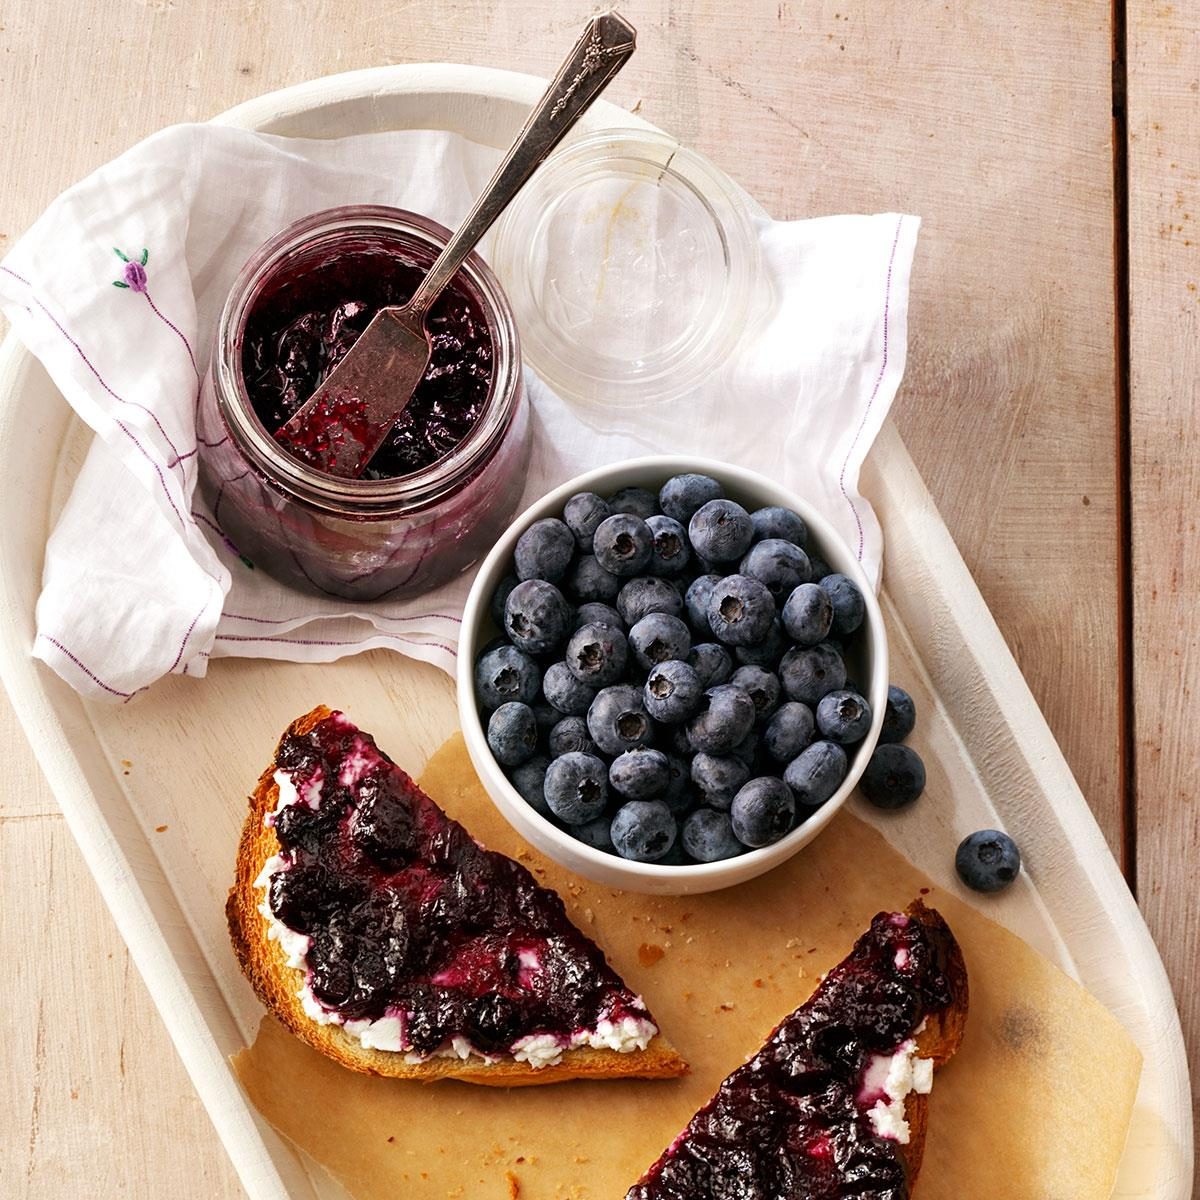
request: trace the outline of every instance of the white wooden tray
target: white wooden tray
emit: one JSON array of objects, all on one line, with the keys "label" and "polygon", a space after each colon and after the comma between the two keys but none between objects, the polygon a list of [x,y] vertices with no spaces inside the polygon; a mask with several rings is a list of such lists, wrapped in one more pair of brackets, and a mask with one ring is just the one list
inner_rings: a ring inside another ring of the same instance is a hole
[{"label": "white wooden tray", "polygon": [[[204,682],[173,677],[125,708],[86,703],[30,655],[44,546],[90,438],[41,369],[10,335],[0,349],[0,475],[9,502],[0,542],[0,673],[70,826],[250,1196],[257,1200],[313,1200],[341,1193],[256,1117],[226,1061],[253,1036],[262,1011],[239,973],[226,937],[223,909],[247,787],[286,722],[319,701],[332,701],[354,713],[398,759],[414,770],[456,726],[452,683],[433,669],[381,651],[325,666],[222,659]],[[1145,1064],[1131,1131],[1114,1197],[1186,1200],[1191,1196],[1193,1153],[1187,1070],[1178,1018],[1160,959],[1102,835],[897,434],[887,426],[868,462],[864,487],[884,525],[888,555],[884,601],[896,678],[914,691],[921,715],[916,743],[928,763],[931,795],[954,796],[954,805],[925,804],[878,821],[895,844],[934,878],[1012,929],[1072,974],[1117,1015],[1144,1052]],[[394,128],[445,128],[498,147],[506,144],[545,84],[533,77],[477,68],[433,65],[376,69],[325,79],[264,97],[229,112],[221,121],[288,136],[327,137]],[[1009,893],[986,901],[962,892],[952,872],[953,847],[968,831],[998,823],[1019,833],[1030,871]],[[645,124],[603,102],[589,115],[592,126]]]}]

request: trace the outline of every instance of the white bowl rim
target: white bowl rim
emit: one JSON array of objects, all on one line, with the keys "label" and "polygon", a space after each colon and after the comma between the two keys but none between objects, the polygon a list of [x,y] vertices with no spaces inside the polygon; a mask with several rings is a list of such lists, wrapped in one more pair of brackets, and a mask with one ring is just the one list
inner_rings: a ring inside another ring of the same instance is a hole
[{"label": "white bowl rim", "polygon": [[[766,872],[791,857],[820,834],[842,808],[854,790],[878,739],[885,713],[888,678],[888,649],[882,614],[875,592],[858,560],[828,519],[809,501],[753,469],[702,456],[652,454],[595,467],[564,482],[527,506],[513,521],[476,570],[465,606],[458,650],[456,691],[462,732],[472,759],[491,760],[504,803],[496,796],[486,780],[484,786],[493,802],[518,833],[525,836],[508,810],[518,809],[571,857],[596,866],[598,871],[662,885],[674,881],[720,886],[719,880],[729,874],[731,884]],[[838,546],[847,569],[837,568],[851,579],[863,595],[867,612],[862,626],[868,633],[872,664],[868,698],[872,708],[872,725],[857,748],[847,776],[832,797],[779,841],[731,858],[708,863],[666,865],[625,859],[587,845],[563,831],[529,805],[508,780],[487,745],[474,693],[475,630],[488,614],[491,596],[482,584],[502,558],[511,558],[515,541],[528,525],[582,490],[609,490],[617,475],[653,469],[664,477],[687,472],[708,473],[735,492],[742,488],[752,493],[765,487],[785,495],[823,547]],[[755,862],[758,869],[746,875],[746,863]]]}]

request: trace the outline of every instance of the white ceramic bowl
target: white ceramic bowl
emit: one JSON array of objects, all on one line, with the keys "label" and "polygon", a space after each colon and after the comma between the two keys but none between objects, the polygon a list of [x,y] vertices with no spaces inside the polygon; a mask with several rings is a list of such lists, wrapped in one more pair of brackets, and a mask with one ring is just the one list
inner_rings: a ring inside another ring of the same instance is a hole
[{"label": "white ceramic bowl", "polygon": [[[687,894],[716,890],[756,877],[792,856],[824,830],[852,792],[876,744],[884,715],[888,684],[888,657],[883,621],[874,593],[853,554],[827,521],[810,504],[755,472],[710,460],[675,456],[652,456],[598,468],[566,482],[527,509],[494,546],[477,573],[467,601],[458,651],[457,692],[461,725],[471,759],[487,791],[508,821],[537,849],[577,873],[606,885],[642,893]],[[715,863],[672,866],[626,860],[585,845],[535,811],[514,788],[490,752],[475,697],[473,671],[481,647],[499,633],[489,614],[490,601],[500,581],[511,572],[516,540],[533,521],[550,516],[560,517],[567,498],[583,490],[606,496],[624,487],[641,486],[656,492],[669,477],[684,472],[701,472],[720,480],[728,496],[751,510],[768,505],[784,506],[798,512],[807,523],[810,542],[833,569],[857,583],[867,603],[864,623],[846,657],[851,675],[865,690],[874,717],[868,734],[850,758],[848,776],[832,798],[778,843]]]}]

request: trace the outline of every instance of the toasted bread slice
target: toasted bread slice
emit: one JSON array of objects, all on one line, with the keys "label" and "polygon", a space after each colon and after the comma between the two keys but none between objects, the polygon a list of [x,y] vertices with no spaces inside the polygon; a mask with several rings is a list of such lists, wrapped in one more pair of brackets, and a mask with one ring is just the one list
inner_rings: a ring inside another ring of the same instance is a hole
[{"label": "toasted bread slice", "polygon": [[[627,1196],[626,1200],[724,1200],[746,1196],[796,1194],[860,1200],[911,1195],[921,1167],[928,1120],[930,1072],[943,1065],[956,1053],[964,1032],[968,1003],[967,975],[960,950],[942,916],[917,901],[903,914],[880,913],[846,959],[826,975],[811,999],[782,1021],[758,1053],[731,1075]],[[890,1047],[887,1053],[872,1052],[882,1037]]]},{"label": "toasted bread slice", "polygon": [[[445,1079],[502,1087],[545,1084],[580,1078],[670,1078],[686,1073],[687,1065],[659,1032],[644,1047],[626,1052],[587,1046],[564,1050],[558,1063],[536,1067],[507,1055],[491,1062],[479,1057],[433,1057],[420,1062],[408,1062],[404,1053],[366,1047],[337,1023],[319,1023],[307,1014],[300,995],[305,969],[290,966],[280,942],[268,937],[269,921],[259,909],[264,893],[256,883],[269,861],[282,850],[274,826],[263,819],[278,809],[280,794],[274,760],[261,776],[249,802],[249,810],[238,848],[235,881],[228,898],[226,911],[232,943],[242,969],[265,1006],[297,1037],[346,1067],[369,1074],[430,1082]],[[291,724],[276,749],[277,757],[287,738],[306,736],[335,714],[322,705]],[[510,865],[532,886],[544,892],[518,863]],[[412,791],[430,803],[409,779],[389,763]]]}]

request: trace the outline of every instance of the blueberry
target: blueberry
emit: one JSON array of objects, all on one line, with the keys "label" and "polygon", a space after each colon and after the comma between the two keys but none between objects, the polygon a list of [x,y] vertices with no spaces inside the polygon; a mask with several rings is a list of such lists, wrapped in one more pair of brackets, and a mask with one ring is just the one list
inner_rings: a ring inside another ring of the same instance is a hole
[{"label": "blueberry", "polygon": [[773,620],[765,638],[756,644],[747,646],[738,646],[734,648],[734,659],[740,665],[761,666],[774,671],[788,646],[781,622],[777,617]]},{"label": "blueberry", "polygon": [[609,785],[625,799],[645,800],[657,797],[666,791],[670,778],[670,769],[666,754],[646,746],[626,751],[616,757],[609,768]]},{"label": "blueberry", "polygon": [[832,568],[824,558],[819,555],[813,553],[811,549],[806,552],[808,552],[810,564],[810,579],[818,582],[832,574]]},{"label": "blueberry", "polygon": [[685,661],[667,660],[652,667],[643,690],[643,697],[646,709],[654,720],[667,724],[676,724],[690,718],[698,709],[704,689],[696,670]]},{"label": "blueberry", "polygon": [[609,506],[613,514],[630,514],[645,520],[658,512],[658,502],[654,494],[646,489],[637,487],[626,487],[613,494],[609,499]]},{"label": "blueberry", "polygon": [[668,769],[668,782],[665,791],[661,797],[673,813],[681,813],[691,807],[692,799],[689,764],[688,759],[674,754],[666,754]]},{"label": "blueberry", "polygon": [[749,548],[753,535],[753,526],[749,515],[741,505],[725,499],[715,499],[707,502],[691,516],[688,527],[690,540],[697,555],[712,562],[727,563],[740,560]]},{"label": "blueberry", "polygon": [[565,662],[557,662],[548,667],[542,681],[543,691],[546,701],[561,714],[585,716],[596,695],[596,689],[581,682],[569,668]]},{"label": "blueberry", "polygon": [[603,624],[587,624],[576,630],[568,641],[565,661],[570,672],[582,683],[595,689],[616,683],[624,674],[629,649],[625,634],[609,625]]},{"label": "blueberry", "polygon": [[767,776],[749,780],[735,795],[730,812],[733,831],[740,842],[754,848],[766,846],[778,841],[792,828],[795,816],[795,804],[790,788],[783,780]]},{"label": "blueberry", "polygon": [[689,762],[694,753],[686,723],[666,727],[668,745],[674,754]]},{"label": "blueberry", "polygon": [[835,793],[845,779],[848,769],[847,755],[840,745],[825,741],[819,741],[810,745],[789,763],[784,773],[784,780],[792,790],[796,802],[801,806],[814,808],[824,803]]},{"label": "blueberry", "polygon": [[813,741],[815,729],[815,720],[811,708],[799,702],[789,701],[781,705],[772,715],[763,734],[763,745],[767,754],[777,762],[788,763]]},{"label": "blueberry", "polygon": [[708,620],[713,633],[719,641],[732,645],[751,646],[762,641],[768,636],[776,611],[774,598],[762,582],[749,576],[734,574],[725,577],[713,587],[708,603]]},{"label": "blueberry", "polygon": [[740,687],[750,695],[755,706],[757,723],[764,723],[779,705],[781,694],[781,683],[776,675],[757,665],[744,665],[735,670],[730,680],[731,685]]},{"label": "blueberry", "polygon": [[833,606],[829,595],[818,583],[801,583],[792,591],[784,603],[781,614],[782,621],[787,634],[801,646],[810,646],[822,641],[830,632],[833,619]]},{"label": "blueberry", "polygon": [[738,758],[751,768],[756,763],[758,756],[759,736],[757,730],[752,728],[750,732],[729,751],[731,755]]},{"label": "blueberry", "polygon": [[754,702],[744,690],[728,683],[706,690],[704,707],[687,725],[689,739],[694,750],[717,755],[727,754],[746,737],[752,728],[755,718]]},{"label": "blueberry", "polygon": [[514,554],[515,571],[520,580],[542,579],[554,583],[563,577],[575,551],[575,538],[564,522],[556,518],[545,518],[536,521],[522,533],[517,542]]},{"label": "blueberry", "polygon": [[687,661],[697,673],[701,684],[705,689],[728,682],[734,669],[728,649],[716,643],[702,643],[694,646],[687,657]]},{"label": "blueberry", "polygon": [[698,635],[706,636],[711,633],[708,618],[708,603],[714,586],[720,582],[722,577],[718,574],[706,574],[697,577],[689,586],[685,595],[687,618],[692,628]]},{"label": "blueberry", "polygon": [[737,792],[750,780],[751,768],[738,757],[713,755],[701,752],[693,757],[690,770],[692,782],[701,794],[705,803],[715,809],[728,811]]},{"label": "blueberry", "polygon": [[997,892],[1009,886],[1019,874],[1021,863],[1020,851],[1010,836],[998,830],[982,830],[969,835],[958,847],[955,859],[956,870],[964,884],[976,891],[987,893]]},{"label": "blueberry", "polygon": [[536,752],[538,741],[538,732],[535,718],[531,708],[525,704],[517,702],[507,702],[494,711],[488,721],[487,742],[495,758],[503,765],[515,766],[529,759]]},{"label": "blueberry", "polygon": [[475,679],[477,697],[485,709],[492,710],[509,701],[531,703],[536,699],[540,686],[540,673],[536,664],[529,656],[509,645],[503,645],[482,655],[476,664]]},{"label": "blueberry", "polygon": [[702,808],[693,812],[684,820],[681,830],[681,840],[684,848],[691,857],[699,862],[714,862],[734,857],[743,852],[744,847],[733,832],[731,820],[727,812],[719,812],[709,808]]},{"label": "blueberry", "polygon": [[611,825],[611,834],[615,849],[621,857],[636,861],[651,862],[663,859],[674,845],[677,834],[676,821],[668,806],[661,800],[646,801],[630,801],[617,810]]},{"label": "blueberry", "polygon": [[604,753],[615,756],[627,750],[649,744],[653,738],[653,726],[644,706],[641,689],[630,685],[615,685],[601,689],[587,712],[587,726],[592,738]]},{"label": "blueberry", "polygon": [[629,634],[629,647],[638,664],[647,671],[657,664],[672,660],[684,660],[691,649],[691,638],[688,629],[680,618],[656,612],[644,617],[631,628]]},{"label": "blueberry", "polygon": [[569,752],[550,762],[545,774],[545,799],[553,815],[569,825],[578,825],[596,818],[604,811],[608,796],[607,771],[604,762],[597,756],[581,752]]},{"label": "blueberry", "polygon": [[610,625],[624,632],[626,628],[626,624],[617,609],[610,604],[592,601],[580,605],[576,612],[575,630],[589,623]]},{"label": "blueberry", "polygon": [[532,655],[548,654],[564,641],[570,625],[570,609],[561,592],[550,582],[535,579],[523,581],[510,593],[505,606],[505,629],[518,648]]},{"label": "blueberry", "polygon": [[554,727],[562,718],[562,714],[543,699],[536,702],[531,705],[539,735],[539,740],[546,739]]},{"label": "blueberry", "polygon": [[586,554],[591,553],[596,529],[613,511],[607,502],[595,493],[589,492],[582,492],[574,495],[566,502],[563,515],[565,523],[572,534],[579,549]]},{"label": "blueberry", "polygon": [[915,726],[916,720],[915,705],[910,695],[903,689],[894,684],[889,686],[887,702],[879,740],[880,744],[898,743],[907,738]]},{"label": "blueberry", "polygon": [[552,815],[545,799],[544,786],[546,772],[549,765],[549,759],[542,755],[538,755],[510,770],[509,776],[510,782],[527,803],[540,814],[547,817]]},{"label": "blueberry", "polygon": [[657,576],[670,576],[679,574],[686,566],[690,558],[690,549],[685,528],[678,521],[668,516],[659,514],[649,517],[646,523],[652,533],[653,545],[650,572]]},{"label": "blueberry", "polygon": [[674,583],[665,579],[647,576],[638,576],[624,583],[616,600],[616,607],[626,624],[630,628],[647,615],[657,612],[679,617],[683,610],[683,602],[678,589]]},{"label": "blueberry", "polygon": [[562,583],[564,592],[578,603],[602,602],[611,604],[616,599],[621,587],[621,579],[605,569],[593,554],[584,554],[570,566]]},{"label": "blueberry", "polygon": [[594,819],[571,827],[569,831],[577,840],[595,849],[609,853],[615,853],[611,833],[611,819],[604,814]]},{"label": "blueberry", "polygon": [[810,577],[809,561],[804,551],[790,542],[780,539],[766,539],[755,544],[743,558],[739,568],[741,573],[758,579],[764,584],[778,603],[782,603],[797,586],[808,581]]},{"label": "blueberry", "polygon": [[596,755],[600,752],[589,735],[584,717],[576,715],[562,717],[549,732],[548,744],[551,758],[557,758],[568,752],[578,752]]},{"label": "blueberry", "polygon": [[819,585],[829,595],[833,609],[832,631],[841,637],[850,634],[860,627],[865,615],[865,604],[862,594],[856,585],[843,574],[831,574],[822,578]]},{"label": "blueberry", "polygon": [[724,494],[721,484],[711,477],[696,473],[685,473],[670,478],[661,488],[658,497],[658,504],[664,514],[678,522],[686,524],[701,507],[710,501],[722,498]]},{"label": "blueberry", "polygon": [[926,780],[925,764],[911,747],[895,744],[878,745],[869,761],[859,784],[860,789],[867,800],[877,807],[887,809],[901,808],[915,801],[923,791]]},{"label": "blueberry", "polygon": [[492,596],[489,607],[490,614],[494,623],[497,628],[504,628],[505,606],[509,595],[519,582],[515,575],[509,574],[502,579]]},{"label": "blueberry", "polygon": [[647,523],[638,516],[626,513],[615,513],[600,524],[595,533],[593,543],[594,553],[603,567],[614,574],[623,577],[639,575],[649,564],[653,551],[653,538]]},{"label": "blueberry", "polygon": [[784,690],[790,699],[798,700],[814,708],[826,694],[844,687],[846,680],[845,665],[840,655],[827,643],[820,643],[815,646],[788,650],[780,662],[779,671]]},{"label": "blueberry", "polygon": [[844,745],[849,745],[860,741],[868,732],[872,719],[872,714],[868,703],[862,696],[851,690],[838,690],[825,695],[818,704],[815,714],[818,729],[826,739]]},{"label": "blueberry", "polygon": [[753,511],[751,518],[756,542],[768,539],[779,539],[804,549],[807,541],[807,528],[803,518],[792,510],[777,506],[769,506]]}]

